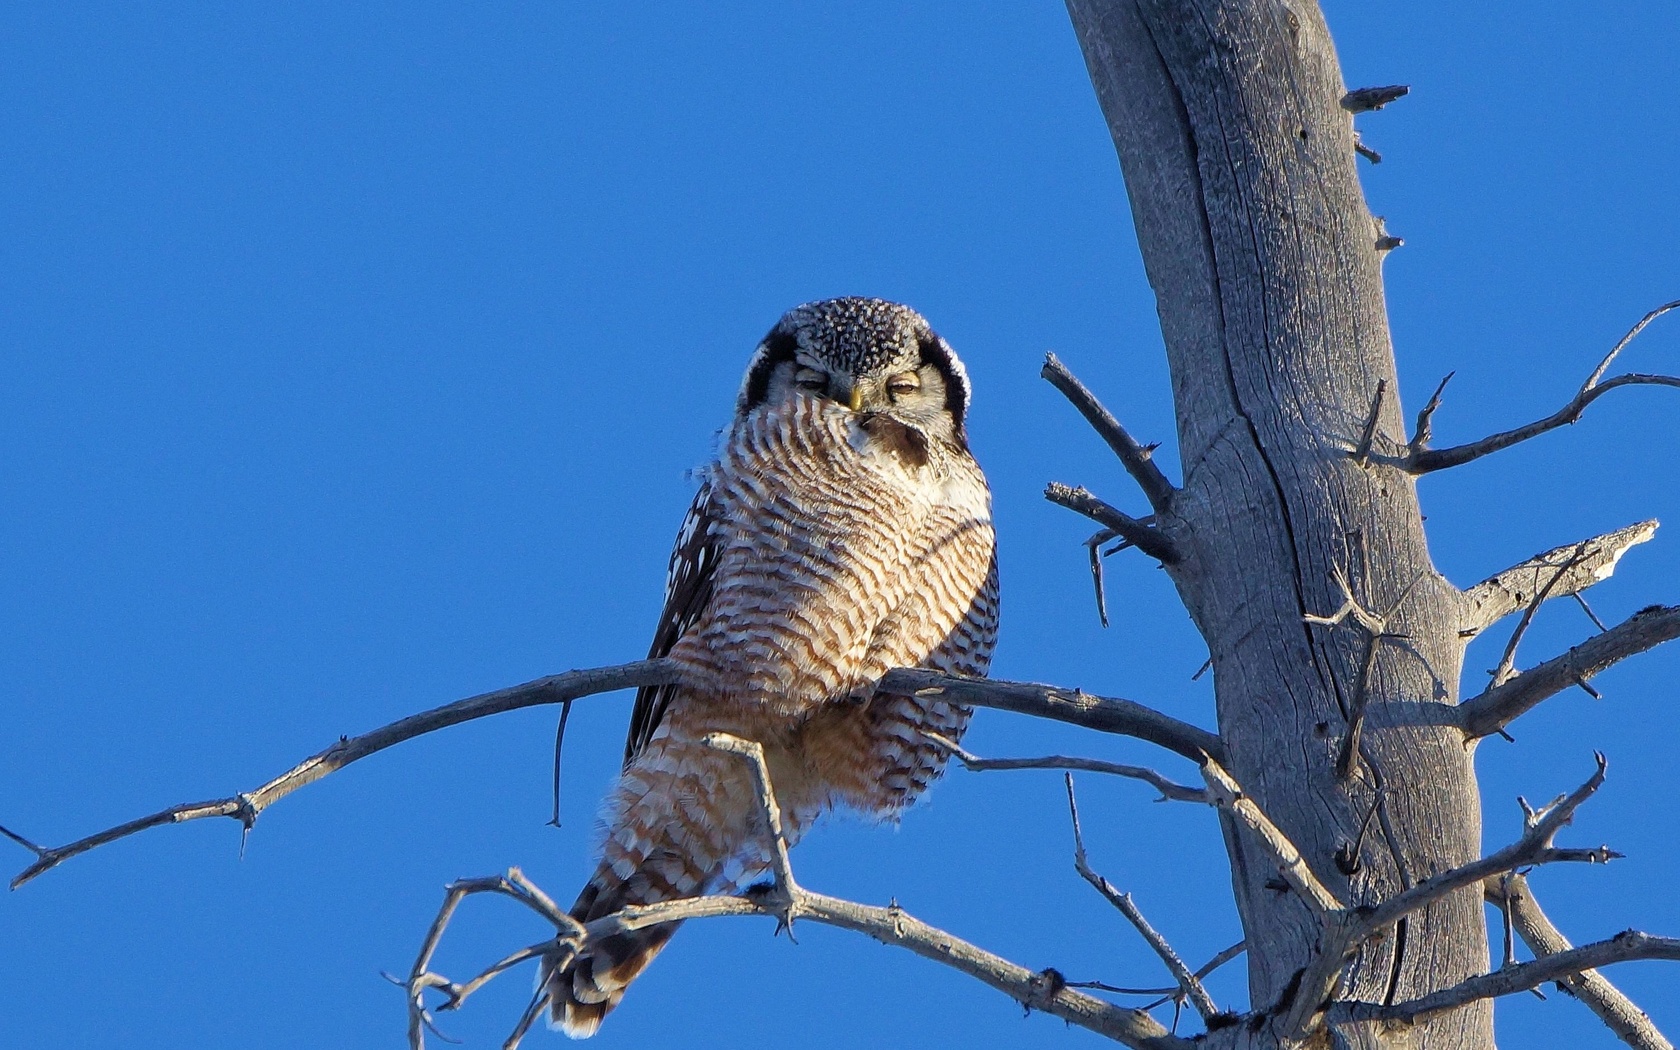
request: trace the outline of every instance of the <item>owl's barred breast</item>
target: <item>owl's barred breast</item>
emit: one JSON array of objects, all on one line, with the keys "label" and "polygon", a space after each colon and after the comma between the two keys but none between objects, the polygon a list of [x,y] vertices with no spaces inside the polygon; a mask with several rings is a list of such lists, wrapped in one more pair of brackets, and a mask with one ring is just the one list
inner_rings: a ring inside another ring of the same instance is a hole
[{"label": "owl's barred breast", "polygon": [[690,670],[707,707],[745,705],[773,716],[804,715],[817,705],[852,695],[865,698],[885,669],[925,663],[943,645],[952,656],[989,647],[989,638],[961,638],[965,626],[995,610],[995,595],[986,601],[993,547],[989,496],[983,477],[965,451],[935,443],[923,458],[903,455],[892,443],[871,437],[854,413],[830,401],[802,395],[780,404],[762,406],[739,418],[725,436],[708,478],[716,529],[724,530],[712,597],[705,613],[670,653]]}]

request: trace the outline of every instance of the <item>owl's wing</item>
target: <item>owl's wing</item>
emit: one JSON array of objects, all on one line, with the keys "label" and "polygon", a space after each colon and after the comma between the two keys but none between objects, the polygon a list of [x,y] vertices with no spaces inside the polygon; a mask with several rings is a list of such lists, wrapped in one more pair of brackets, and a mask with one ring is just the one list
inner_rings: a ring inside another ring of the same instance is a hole
[{"label": "owl's wing", "polygon": [[[681,526],[669,564],[665,604],[648,655],[650,659],[666,656],[679,639],[700,618],[712,596],[714,575],[724,536],[713,507],[709,482],[703,482]],[[652,738],[678,689],[674,684],[639,688],[633,709],[625,751],[626,768]]]}]

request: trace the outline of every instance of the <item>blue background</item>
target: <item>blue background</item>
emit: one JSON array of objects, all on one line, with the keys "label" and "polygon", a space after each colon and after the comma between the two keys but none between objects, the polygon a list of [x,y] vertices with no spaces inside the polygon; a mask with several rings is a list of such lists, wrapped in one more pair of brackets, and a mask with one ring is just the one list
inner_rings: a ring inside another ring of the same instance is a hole
[{"label": "blue background", "polygon": [[[876,294],[917,305],[965,356],[977,387],[972,440],[995,488],[1006,601],[996,673],[1129,696],[1211,725],[1210,682],[1189,680],[1206,655],[1163,574],[1133,554],[1110,561],[1112,627],[1098,628],[1080,541],[1091,527],[1039,498],[1046,479],[1083,483],[1136,512],[1142,503],[1099,442],[1036,373],[1053,348],[1174,465],[1166,368],[1116,163],[1064,13],[1056,3],[978,5],[166,4],[52,2],[0,9],[0,349],[0,821],[44,842],[63,841],[169,803],[249,788],[336,738],[451,699],[561,670],[640,657],[657,614],[668,546],[753,344],[788,305],[834,294]],[[77,859],[0,902],[1,1042],[15,1046],[399,1046],[403,996],[378,971],[405,972],[447,880],[519,865],[565,902],[587,876],[593,810],[618,761],[629,698],[621,694],[580,703],[568,739],[564,828],[545,828],[553,710],[521,712],[418,740],[331,777],[266,813],[244,851],[228,820],[155,831]],[[1677,296],[1680,8],[1671,2],[1375,5],[1329,4],[1349,84],[1411,83],[1413,96],[1359,123],[1386,162],[1361,168],[1373,207],[1406,242],[1386,263],[1406,410],[1457,369],[1436,429],[1443,445],[1551,413],[1640,314]],[[1001,1046],[1098,1043],[950,971],[847,933],[807,927],[794,947],[764,920],[717,920],[686,928],[606,1026],[597,1046]],[[798,849],[795,867],[811,888],[906,909],[1021,963],[1129,985],[1166,980],[1135,934],[1074,875],[1059,775],[955,773],[895,830],[836,820]],[[1541,902],[1578,942],[1636,926],[1680,934],[1674,757],[1680,646],[1603,674],[1604,702],[1563,694],[1479,751],[1491,848],[1519,832],[1516,793],[1543,799],[1582,781],[1601,747],[1612,778],[1564,841],[1621,848],[1627,861],[1536,874]],[[1674,522],[1590,596],[1606,621],[1680,595],[1680,402],[1671,389],[1615,391],[1575,427],[1421,483],[1437,564],[1462,585],[1543,549],[1653,516]],[[1080,787],[1092,858],[1194,962],[1240,937],[1213,816],[1087,775]],[[983,712],[969,738],[980,754],[1079,752],[1193,772],[1144,744]],[[1503,1001],[1498,1025],[1508,1045],[1612,1046],[1589,1012],[1556,994]],[[542,931],[512,904],[474,901],[457,918],[438,964],[461,976]],[[528,994],[523,974],[493,985],[444,1029],[478,1047],[499,1045]],[[1680,1032],[1677,970],[1656,962],[1611,972],[1673,1034]],[[1541,613],[1518,666],[1555,654],[1592,630],[1572,602]],[[1623,357],[1632,370],[1680,371],[1680,318],[1666,318]],[[1468,688],[1496,661],[1504,630],[1472,649]],[[1212,983],[1223,1004],[1245,1006],[1240,962]]]}]

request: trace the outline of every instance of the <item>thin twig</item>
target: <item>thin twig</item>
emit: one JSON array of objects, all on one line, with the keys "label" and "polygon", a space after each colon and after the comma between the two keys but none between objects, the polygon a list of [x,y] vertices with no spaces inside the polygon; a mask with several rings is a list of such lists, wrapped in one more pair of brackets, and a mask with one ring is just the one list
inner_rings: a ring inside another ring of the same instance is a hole
[{"label": "thin twig", "polygon": [[[1379,424],[1387,385],[1386,379],[1379,379],[1371,403],[1370,409],[1359,440],[1352,454],[1359,466],[1366,467],[1370,464],[1374,441]],[[1380,162],[1379,156],[1372,162]]]},{"label": "thin twig", "polygon": [[1497,665],[1490,673],[1492,686],[1502,685],[1516,675],[1515,660],[1518,647],[1540,605],[1544,603],[1560,580],[1578,565],[1585,552],[1579,548],[1568,561],[1560,565],[1527,605],[1503,652]]},{"label": "thin twig", "polygon": [[573,700],[563,701],[555,735],[552,788],[552,813],[549,825],[557,828],[561,826],[561,782],[563,742]]},{"label": "thin twig", "polygon": [[1419,475],[1469,462],[1578,420],[1589,405],[1599,397],[1615,388],[1632,385],[1656,385],[1680,388],[1680,376],[1626,373],[1607,380],[1602,377],[1617,356],[1646,326],[1659,317],[1680,307],[1678,300],[1658,307],[1648,313],[1622,337],[1588,377],[1571,400],[1555,413],[1537,421],[1475,441],[1439,450],[1415,448],[1401,465],[1412,474]]},{"label": "thin twig", "polygon": [[1433,416],[1441,405],[1445,389],[1456,373],[1450,371],[1441,381],[1419,413],[1413,437],[1408,443],[1408,457],[1415,457],[1428,448],[1429,443],[1433,436],[1432,425]]},{"label": "thin twig", "polygon": [[1075,843],[1074,862],[1076,871],[1127,918],[1161,959],[1172,975],[1183,997],[1188,1000],[1205,1022],[1222,1013],[1205,988],[1163,937],[1150,925],[1127,893],[1121,892],[1089,866],[1082,835],[1071,772],[1064,775]]},{"label": "thin twig", "polygon": [[980,758],[963,749],[953,741],[937,733],[922,731],[921,735],[936,743],[973,772],[1037,769],[1075,770],[1120,776],[1147,782],[1161,793],[1160,801],[1187,801],[1207,804],[1209,800],[1206,791],[1175,783],[1153,769],[1073,756],[1052,755],[1028,758]]},{"label": "thin twig", "polygon": [[1143,491],[1150,504],[1157,514],[1164,514],[1169,508],[1176,490],[1154,462],[1149,449],[1138,443],[1084,385],[1053,354],[1047,354],[1041,374],[1073,404],[1110,447]]},{"label": "thin twig", "polygon": [[[1102,559],[1101,545],[1117,537],[1118,533],[1111,529],[1106,528],[1096,533],[1085,542],[1088,552],[1097,608],[1101,625],[1104,629],[1110,625],[1106,609],[1104,570]],[[1130,541],[1125,541],[1125,545],[1130,545]]]},{"label": "thin twig", "polygon": [[1595,612],[1582,594],[1577,591],[1572,596],[1579,606],[1601,633],[1609,629]]},{"label": "thin twig", "polygon": [[1132,517],[1096,497],[1083,487],[1073,487],[1057,482],[1051,482],[1045,489],[1045,499],[1083,515],[1111,530],[1148,555],[1166,564],[1174,564],[1181,560],[1181,554],[1166,535],[1146,521]]},{"label": "thin twig", "polygon": [[798,916],[800,888],[793,875],[781,814],[762,747],[760,743],[720,732],[706,734],[703,741],[707,746],[739,756],[746,760],[751,770],[768,841],[771,872],[774,880],[773,886],[778,898],[780,928],[786,929],[792,940],[794,922]]},{"label": "thin twig", "polygon": [[472,720],[527,707],[557,703],[625,688],[676,683],[680,679],[676,665],[665,659],[651,659],[613,666],[567,672],[462,700],[393,722],[361,736],[340,738],[338,742],[254,790],[219,799],[175,806],[97,833],[59,847],[43,848],[31,846],[38,859],[11,881],[13,890],[66,860],[94,848],[155,827],[214,817],[233,817],[249,830],[263,811],[278,800],[358,760],[421,735]]}]

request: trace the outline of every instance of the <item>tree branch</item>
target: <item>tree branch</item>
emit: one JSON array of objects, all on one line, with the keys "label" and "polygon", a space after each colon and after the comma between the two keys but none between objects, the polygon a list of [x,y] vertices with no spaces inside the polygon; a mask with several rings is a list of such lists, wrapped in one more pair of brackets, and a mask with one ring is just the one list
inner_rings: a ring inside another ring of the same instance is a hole
[{"label": "tree branch", "polygon": [[743,902],[759,913],[774,915],[787,926],[795,915],[862,933],[962,971],[1010,995],[1026,1006],[1044,1011],[1140,1050],[1190,1050],[1193,1043],[1173,1036],[1144,1012],[1119,1007],[1068,988],[1065,980],[1054,970],[1031,972],[911,917],[898,907],[876,908],[814,893],[801,888],[793,877],[769,771],[760,744],[716,732],[705,738],[709,745],[741,755],[752,764],[756,791],[772,843],[773,883],[768,893],[749,891],[741,897],[701,897],[627,909],[589,924],[586,929],[589,940],[673,921],[724,914],[742,914]]},{"label": "tree branch", "polygon": [[879,690],[888,694],[922,696],[938,695],[957,704],[1005,710],[1066,722],[1107,733],[1134,737],[1154,743],[1200,764],[1206,755],[1223,762],[1225,750],[1219,736],[1132,701],[1098,696],[1042,684],[1010,682],[948,675],[933,670],[900,668],[888,672],[880,681]]},{"label": "tree branch", "polygon": [[[1562,977],[1557,981],[1594,1012],[1618,1038],[1636,1050],[1674,1050],[1674,1045],[1659,1032],[1647,1014],[1595,970],[1586,969]],[[1550,921],[1539,906],[1522,874],[1511,872],[1483,883],[1486,900],[1498,906],[1538,959],[1571,950],[1573,946]]]},{"label": "tree branch", "polygon": [[264,810],[278,800],[351,763],[418,736],[475,719],[532,706],[551,704],[626,688],[675,683],[680,679],[675,665],[661,658],[606,667],[571,671],[454,702],[398,721],[357,737],[341,737],[338,742],[255,789],[220,799],[178,805],[57,847],[39,847],[7,831],[8,835],[36,854],[37,859],[11,881],[13,890],[70,858],[94,848],[155,827],[213,817],[235,818],[249,831]]},{"label": "tree branch", "polygon": [[1624,622],[1585,641],[1561,655],[1490,688],[1460,705],[1455,711],[1466,738],[1474,740],[1502,730],[1506,725],[1551,696],[1584,682],[1615,663],[1680,636],[1680,606],[1652,606],[1639,611]]},{"label": "tree branch", "polygon": [[1074,756],[1053,755],[1040,757],[988,759],[973,755],[948,738],[932,732],[923,731],[922,735],[939,745],[971,771],[999,771],[1029,769],[1049,769],[1083,771],[1113,775],[1146,781],[1161,793],[1160,801],[1183,801],[1209,803],[1206,791],[1178,784],[1151,769]]},{"label": "tree branch", "polygon": [[[289,794],[356,761],[417,736],[476,719],[533,706],[552,704],[627,688],[676,683],[681,679],[676,666],[663,658],[568,672],[472,697],[404,718],[358,737],[343,737],[335,744],[253,790],[223,798],[174,806],[96,833],[61,846],[44,847],[2,826],[0,832],[34,854],[37,859],[15,877],[10,886],[17,888],[74,856],[152,828],[214,817],[236,818],[248,831],[266,808]],[[1049,686],[959,678],[916,669],[898,669],[882,680],[887,691],[911,694],[929,690],[947,691],[956,703],[1010,710],[1148,740],[1199,762],[1203,753],[1224,755],[1218,736],[1127,700],[1092,696]]]},{"label": "tree branch", "polygon": [[1119,891],[1105,878],[1090,868],[1084,845],[1071,772],[1064,774],[1075,844],[1074,861],[1076,872],[1123,914],[1161,959],[1175,980],[1181,996],[1189,1001],[1205,1024],[1222,1012],[1200,981],[1168,943],[1148,922],[1127,893]]},{"label": "tree branch", "polygon": [[1607,764],[1603,754],[1595,754],[1597,767],[1591,777],[1577,789],[1536,812],[1522,802],[1525,812],[1525,832],[1517,841],[1489,855],[1421,881],[1371,909],[1362,911],[1351,942],[1356,944],[1383,931],[1406,916],[1462,888],[1483,883],[1486,878],[1525,866],[1554,862],[1604,862],[1622,856],[1604,847],[1593,849],[1558,849],[1552,844],[1559,829],[1570,823],[1577,808],[1594,794],[1604,781]]},{"label": "tree branch", "polygon": [[1680,376],[1628,373],[1606,380],[1602,376],[1620,352],[1648,325],[1657,318],[1680,307],[1680,301],[1673,301],[1652,310],[1629,330],[1592,372],[1572,399],[1555,413],[1532,423],[1476,441],[1441,450],[1429,450],[1414,439],[1413,450],[1400,465],[1410,473],[1418,475],[1466,463],[1578,420],[1586,408],[1599,397],[1617,387],[1632,385],[1658,385],[1680,388]]},{"label": "tree branch", "polygon": [[[585,929],[562,910],[542,890],[528,880],[518,868],[510,868],[504,875],[458,880],[447,887],[445,900],[430,928],[406,982],[401,982],[406,989],[409,1019],[408,1032],[410,1050],[424,1050],[426,1030],[440,1035],[423,998],[427,989],[434,989],[446,996],[438,1010],[458,1010],[471,994],[505,971],[521,963],[546,956],[576,952],[583,943]],[[525,905],[556,927],[556,938],[517,950],[487,968],[472,980],[461,984],[430,970],[430,962],[456,909],[467,896],[482,893],[505,895]],[[542,1006],[546,1005],[547,993],[541,989],[505,1044],[506,1050],[516,1048]]]},{"label": "tree branch", "polygon": [[[810,892],[794,880],[769,771],[759,743],[715,732],[706,738],[708,745],[739,755],[750,764],[770,846],[772,882],[737,895],[692,897],[627,908],[580,926],[514,868],[504,876],[462,880],[450,886],[443,906],[428,933],[407,984],[410,1001],[410,1047],[423,1050],[425,1031],[433,1025],[421,997],[427,988],[439,989],[447,998],[441,1009],[456,1008],[477,988],[513,966],[535,958],[587,951],[588,945],[605,938],[663,924],[728,915],[766,915],[778,919],[778,930],[797,917],[866,934],[967,974],[1003,992],[1029,1008],[1047,1012],[1137,1050],[1193,1050],[1195,1043],[1172,1035],[1146,1013],[1109,1003],[1072,989],[1056,970],[1030,971],[916,919],[896,906],[874,907]],[[427,968],[456,907],[468,894],[497,892],[518,900],[556,926],[556,938],[512,952],[469,983],[457,984]],[[546,1004],[546,993],[539,990],[506,1045],[513,1048]]]},{"label": "tree branch", "polygon": [[1388,1006],[1371,1003],[1343,1003],[1333,1007],[1328,1017],[1334,1023],[1386,1022],[1410,1025],[1431,1015],[1479,1001],[1529,990],[1598,967],[1621,962],[1641,960],[1680,960],[1680,938],[1660,937],[1629,929],[1613,938],[1564,951],[1468,979],[1456,985],[1413,1000]]},{"label": "tree branch", "polygon": [[1216,807],[1230,814],[1241,824],[1249,829],[1265,850],[1278,873],[1315,912],[1322,916],[1345,910],[1344,904],[1318,878],[1293,842],[1270,820],[1253,800],[1246,797],[1237,783],[1218,762],[1209,757],[1201,764],[1211,800]]},{"label": "tree branch", "polygon": [[1101,524],[1148,555],[1166,564],[1173,564],[1181,560],[1181,553],[1168,537],[1157,528],[1144,521],[1130,516],[1098,498],[1082,487],[1074,488],[1058,482],[1051,482],[1045,489],[1045,499],[1083,515]]},{"label": "tree branch", "polygon": [[1153,446],[1141,446],[1084,385],[1060,361],[1055,354],[1049,353],[1040,374],[1066,396],[1110,447],[1140,487],[1157,514],[1164,514],[1169,508],[1176,490],[1152,459]]},{"label": "tree branch", "polygon": [[[1649,520],[1584,541],[1555,548],[1502,571],[1463,592],[1464,612],[1461,636],[1473,636],[1504,617],[1528,607],[1534,596],[1556,575],[1551,591],[1554,596],[1573,595],[1612,575],[1620,558],[1632,547],[1650,540],[1659,526],[1657,521]],[[1567,566],[1568,570],[1558,577],[1558,571]]]}]

